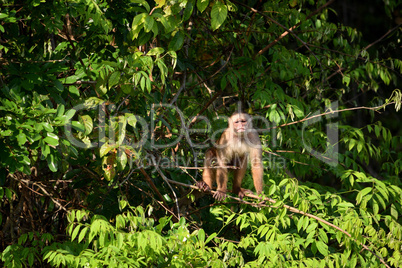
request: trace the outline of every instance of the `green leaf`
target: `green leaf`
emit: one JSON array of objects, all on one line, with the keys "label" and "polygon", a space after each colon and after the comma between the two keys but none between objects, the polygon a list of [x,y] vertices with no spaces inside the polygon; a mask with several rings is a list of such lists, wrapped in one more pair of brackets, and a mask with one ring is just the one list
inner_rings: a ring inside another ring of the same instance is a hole
[{"label": "green leaf", "polygon": [[64,91],[64,87],[62,83],[60,81],[56,80],[54,82],[56,90],[59,92],[63,92]]},{"label": "green leaf", "polygon": [[56,160],[53,154],[49,154],[47,158],[48,165],[49,169],[53,172],[57,172],[58,167],[57,164]]},{"label": "green leaf", "polygon": [[148,51],[147,55],[150,56],[156,55],[160,55],[160,54],[164,53],[165,50],[161,47],[155,47]]},{"label": "green leaf", "polygon": [[63,115],[65,110],[65,106],[63,104],[59,104],[57,108],[56,116],[59,117]]},{"label": "green leaf", "polygon": [[100,151],[100,157],[102,157],[106,155],[109,151],[118,147],[118,145],[110,145],[107,143],[105,143],[101,146]]},{"label": "green leaf", "polygon": [[65,115],[67,120],[71,119],[74,115],[75,115],[76,111],[77,110],[71,109],[70,110],[69,109]]},{"label": "green leaf", "polygon": [[220,2],[215,2],[214,6],[212,7],[211,16],[211,27],[213,31],[214,31],[220,27],[224,22],[226,20],[227,14],[227,6]]},{"label": "green leaf", "polygon": [[8,188],[5,188],[5,195],[8,200],[10,201],[14,200],[12,199],[13,195],[13,191]]},{"label": "green leaf", "polygon": [[55,134],[51,132],[48,132],[47,135],[48,136],[44,138],[44,141],[50,145],[54,146],[58,146],[59,142],[59,137]]},{"label": "green leaf", "polygon": [[70,93],[79,97],[80,95],[80,94],[76,86],[69,86],[69,91]]},{"label": "green leaf", "polygon": [[82,229],[78,238],[78,243],[79,243],[85,238],[86,234],[89,229],[89,227],[87,226]]},{"label": "green leaf", "polygon": [[95,89],[97,93],[98,93],[100,97],[101,96],[105,95],[108,91],[108,89],[105,83],[99,81],[102,81],[100,80],[99,80],[96,85],[96,88]]},{"label": "green leaf", "polygon": [[50,152],[50,147],[48,145],[44,144],[42,145],[41,146],[41,151],[43,156],[46,157],[47,157]]},{"label": "green leaf", "polygon": [[351,81],[350,76],[344,75],[342,79],[342,82],[347,86],[349,86],[350,81],[350,79]]},{"label": "green leaf", "polygon": [[148,15],[147,15],[145,19],[144,26],[145,33],[146,32],[150,32],[152,29],[154,25],[155,20],[154,19],[152,16]]},{"label": "green leaf", "polygon": [[143,28],[143,24],[145,20],[148,15],[147,13],[141,13],[134,17],[132,25],[132,27],[131,31],[133,36],[133,40],[137,38],[139,34],[141,29]]},{"label": "green leaf", "polygon": [[122,93],[129,94],[130,94],[133,88],[132,85],[128,84],[124,84],[122,85],[121,86],[121,90],[124,92]]},{"label": "green leaf", "polygon": [[7,136],[12,136],[13,132],[10,130],[1,130],[0,135],[4,137]]},{"label": "green leaf", "polygon": [[272,122],[276,122],[274,123],[279,124],[281,119],[281,118],[277,110],[273,109],[273,111],[272,109],[269,115],[269,120]]},{"label": "green leaf", "polygon": [[137,120],[136,116],[130,113],[126,113],[128,114],[125,114],[126,119],[128,124],[132,126],[133,127],[137,126],[136,125]]},{"label": "green leaf", "polygon": [[72,123],[72,127],[78,131],[83,132],[84,134],[85,130],[85,126],[79,122],[77,121],[73,121]]},{"label": "green leaf", "polygon": [[[372,187],[366,187],[366,188],[362,190],[357,194],[356,199],[357,204],[360,204],[361,203],[364,196],[365,196],[372,191]],[[368,199],[366,196],[365,200]],[[371,200],[371,197],[370,198]],[[364,203],[363,204],[364,206]]]},{"label": "green leaf", "polygon": [[109,78],[108,82],[109,84],[109,88],[111,88],[115,85],[118,84],[118,83],[120,79],[120,72],[117,71],[117,72],[112,73],[110,77]]},{"label": "green leaf", "polygon": [[180,50],[184,43],[184,35],[181,31],[177,31],[175,35],[170,42],[168,48],[172,51],[176,51]]},{"label": "green leaf", "polygon": [[321,228],[319,228],[318,231],[320,240],[327,244],[328,242],[328,237],[326,232],[325,229]]},{"label": "green leaf", "polygon": [[307,227],[306,232],[308,233],[312,233],[310,232],[315,231],[318,226],[319,225],[315,222],[313,222]]},{"label": "green leaf", "polygon": [[202,246],[204,245],[205,239],[205,231],[203,229],[199,229],[198,234],[198,239]]},{"label": "green leaf", "polygon": [[360,153],[363,147],[364,143],[364,141],[359,140],[357,143],[357,149],[358,153]]},{"label": "green leaf", "polygon": [[210,235],[209,236],[205,242],[205,244],[208,244],[211,240],[217,236],[217,233],[213,233]]},{"label": "green leaf", "polygon": [[30,267],[32,267],[35,259],[35,254],[34,256],[33,252],[29,252],[28,255],[28,263]]},{"label": "green leaf", "polygon": [[54,130],[52,126],[53,125],[48,124],[50,123],[44,122],[43,121],[42,125],[44,129],[48,132],[53,132]]},{"label": "green leaf", "polygon": [[328,246],[323,242],[321,241],[317,241],[316,244],[316,246],[318,250],[323,256],[327,256],[329,252],[328,250]]},{"label": "green leaf", "polygon": [[354,147],[357,142],[358,141],[354,139],[350,139],[349,144],[349,150],[348,148],[349,151]]},{"label": "green leaf", "polygon": [[27,140],[26,135],[22,132],[20,132],[17,136],[17,138],[16,136],[19,146],[21,146],[25,144]]},{"label": "green leaf", "polygon": [[304,117],[304,113],[298,106],[294,105],[292,105],[293,111],[295,115],[299,118],[303,118]]},{"label": "green leaf", "polygon": [[161,76],[162,84],[165,84],[165,79],[168,74],[168,69],[166,65],[165,65],[163,61],[159,60],[157,61],[157,65],[161,73]]},{"label": "green leaf", "polygon": [[197,0],[197,6],[198,10],[202,13],[208,6],[209,4],[209,0]]},{"label": "green leaf", "polygon": [[71,237],[71,241],[73,241],[76,237],[78,234],[80,229],[80,225],[77,225],[74,230]]},{"label": "green leaf", "polygon": [[91,97],[87,99],[86,99],[84,103],[85,107],[90,108],[94,108],[99,105],[105,102],[104,100],[96,97]]},{"label": "green leaf", "polygon": [[186,7],[185,8],[183,12],[182,20],[185,21],[187,21],[190,17],[193,12],[194,6],[193,1],[187,1]]},{"label": "green leaf", "polygon": [[146,78],[145,77],[141,77],[140,81],[140,85],[142,90],[145,91],[146,87],[145,89],[145,82]]},{"label": "green leaf", "polygon": [[118,156],[119,163],[121,167],[121,170],[124,170],[125,166],[126,167],[128,159],[127,160],[127,156],[125,152],[124,151],[120,151],[119,158]]},{"label": "green leaf", "polygon": [[83,134],[87,135],[91,133],[93,129],[93,123],[92,118],[88,115],[81,115],[83,116],[79,116],[81,123],[84,125],[85,129],[85,133]]},{"label": "green leaf", "polygon": [[159,4],[158,5],[158,7],[161,7],[165,5],[166,1],[167,0],[155,0],[155,3]]}]

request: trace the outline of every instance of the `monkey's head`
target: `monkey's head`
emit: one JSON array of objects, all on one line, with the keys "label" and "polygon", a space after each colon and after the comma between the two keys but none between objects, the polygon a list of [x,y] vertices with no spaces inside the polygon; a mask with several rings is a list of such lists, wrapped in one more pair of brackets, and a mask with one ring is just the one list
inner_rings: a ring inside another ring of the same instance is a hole
[{"label": "monkey's head", "polygon": [[244,113],[234,113],[229,119],[229,129],[230,129],[236,134],[242,135],[248,130],[252,129],[252,125],[251,118],[248,114]]}]

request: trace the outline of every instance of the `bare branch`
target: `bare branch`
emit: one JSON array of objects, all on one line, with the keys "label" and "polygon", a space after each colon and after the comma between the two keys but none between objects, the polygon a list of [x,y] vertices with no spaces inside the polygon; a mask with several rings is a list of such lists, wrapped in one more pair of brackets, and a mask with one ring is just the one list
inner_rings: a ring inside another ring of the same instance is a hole
[{"label": "bare branch", "polygon": [[309,52],[313,55],[319,64],[321,69],[322,71],[323,69],[321,63],[317,56],[315,54],[310,48],[307,44],[307,43],[302,40],[290,29],[289,29],[272,18],[264,13],[246,5],[244,3],[233,0],[233,2],[249,9],[253,12],[257,13],[265,17],[277,25],[282,28],[287,32],[289,33],[306,47]]},{"label": "bare branch", "polygon": [[266,129],[259,129],[258,132],[265,132],[272,129],[279,128],[299,123],[329,114],[337,113],[342,112],[356,110],[360,110],[364,109],[367,110],[371,110],[376,111],[387,106],[391,104],[393,104],[396,102],[390,102],[379,106],[373,107],[364,107],[366,106],[348,108],[339,110],[325,112],[320,114],[309,117],[296,121],[288,123],[283,124],[278,126],[274,126]]},{"label": "bare branch", "polygon": [[[266,51],[273,46],[283,38],[296,28],[301,25],[302,21],[300,21],[300,22],[296,24],[283,33],[277,38],[257,53],[254,58],[262,54]],[[318,13],[322,11],[321,10],[325,8],[334,2],[336,0],[332,0],[323,5],[313,12],[306,17],[304,21],[306,21]]]},{"label": "bare branch", "polygon": [[400,24],[391,29],[381,37],[379,39],[368,45],[364,48],[363,47],[362,51],[366,50],[372,46],[376,44],[386,37],[387,36],[394,31],[398,29],[402,26],[402,24]]}]

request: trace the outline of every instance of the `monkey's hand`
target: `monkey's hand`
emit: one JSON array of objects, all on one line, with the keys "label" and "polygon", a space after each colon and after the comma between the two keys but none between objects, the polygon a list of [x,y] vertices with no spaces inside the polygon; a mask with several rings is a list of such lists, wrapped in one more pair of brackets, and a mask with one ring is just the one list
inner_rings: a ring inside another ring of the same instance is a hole
[{"label": "monkey's hand", "polygon": [[197,180],[196,185],[201,191],[206,192],[211,190],[207,183],[206,183],[203,181],[198,181]]},{"label": "monkey's hand", "polygon": [[213,197],[218,201],[223,201],[226,197],[226,193],[218,190],[214,193]]},{"label": "monkey's hand", "polygon": [[251,190],[247,189],[241,188],[238,194],[239,198],[241,199],[245,198],[243,197],[247,195],[245,194],[253,194],[253,192]]}]

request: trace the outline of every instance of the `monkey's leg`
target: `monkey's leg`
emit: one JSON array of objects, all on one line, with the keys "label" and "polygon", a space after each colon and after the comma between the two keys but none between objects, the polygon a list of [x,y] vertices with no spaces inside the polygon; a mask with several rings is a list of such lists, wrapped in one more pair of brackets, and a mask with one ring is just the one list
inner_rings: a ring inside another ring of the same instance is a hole
[{"label": "monkey's leg", "polygon": [[213,170],[209,168],[205,168],[203,174],[203,180],[201,181],[197,181],[196,186],[201,190],[205,192],[211,190],[212,188],[213,183],[215,175]]},{"label": "monkey's leg", "polygon": [[203,176],[203,180],[196,183],[196,186],[202,190],[203,191],[207,191],[211,190],[215,181],[216,175],[215,169],[208,167],[212,167],[216,161],[216,152],[215,148],[211,148],[206,151],[205,155],[204,166]]},{"label": "monkey's leg", "polygon": [[227,187],[228,175],[228,170],[225,168],[218,168],[216,172],[217,187],[217,191],[215,192],[213,197],[217,200],[220,201],[224,200],[226,196]]}]

